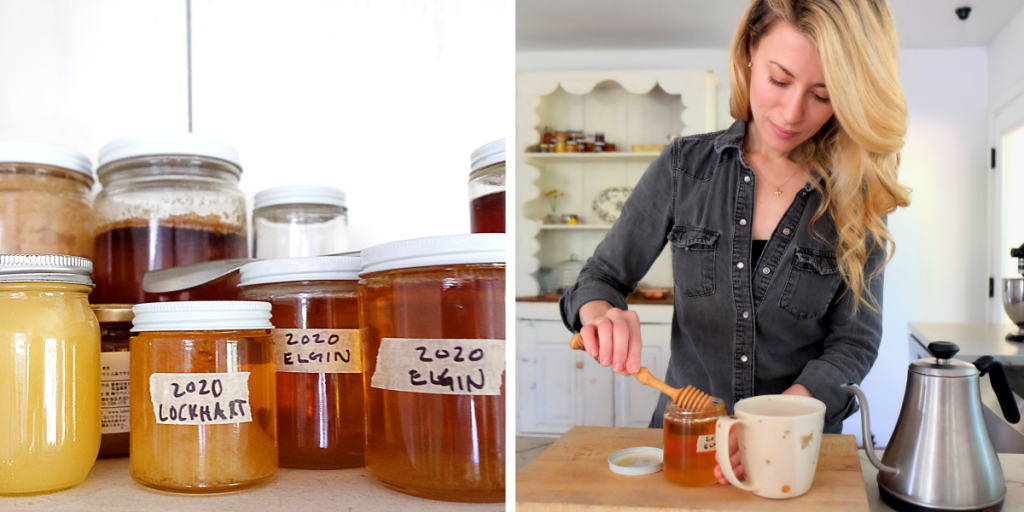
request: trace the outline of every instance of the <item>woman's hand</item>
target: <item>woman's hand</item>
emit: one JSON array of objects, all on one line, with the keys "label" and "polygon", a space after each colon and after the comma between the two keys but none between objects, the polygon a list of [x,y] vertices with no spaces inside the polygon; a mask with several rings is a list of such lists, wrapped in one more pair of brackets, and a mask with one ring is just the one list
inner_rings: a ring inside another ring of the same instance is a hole
[{"label": "woman's hand", "polygon": [[626,376],[639,372],[642,341],[638,316],[634,311],[624,311],[614,307],[606,301],[593,301],[583,305],[580,311],[580,319],[583,326],[580,332],[583,338],[586,351],[593,357],[597,357],[599,363],[606,367],[611,366],[614,371]]}]

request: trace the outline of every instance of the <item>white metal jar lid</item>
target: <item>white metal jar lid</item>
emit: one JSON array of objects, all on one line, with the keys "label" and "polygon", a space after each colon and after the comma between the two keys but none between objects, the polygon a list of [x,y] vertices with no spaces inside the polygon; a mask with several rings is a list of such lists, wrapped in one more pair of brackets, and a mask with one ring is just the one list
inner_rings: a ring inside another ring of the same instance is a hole
[{"label": "white metal jar lid", "polygon": [[285,204],[320,204],[346,207],[346,194],[341,190],[333,187],[314,185],[286,185],[263,190],[255,194],[254,203],[254,209]]},{"label": "white metal jar lid", "polygon": [[664,470],[664,456],[663,449],[651,447],[636,447],[617,451],[608,457],[609,468],[614,472],[622,475],[637,476],[655,473]]},{"label": "white metal jar lid", "polygon": [[142,156],[169,155],[184,155],[201,156],[220,159],[241,167],[238,150],[234,145],[214,137],[192,133],[172,132],[168,133],[154,133],[130,136],[118,139],[106,144],[99,151],[98,174],[104,174],[104,166],[115,161]]},{"label": "white metal jar lid", "polygon": [[239,286],[245,286],[274,283],[306,281],[351,281],[358,280],[358,275],[361,268],[361,261],[360,257],[342,256],[318,256],[257,261],[242,266],[240,270],[241,278]]},{"label": "white metal jar lid", "polygon": [[75,171],[88,176],[92,181],[92,163],[84,154],[74,150],[53,145],[29,142],[9,141],[0,141],[0,162],[7,163],[20,163],[46,165]]},{"label": "white metal jar lid", "polygon": [[92,262],[86,258],[64,255],[38,254],[9,254],[0,256],[0,283],[43,282],[49,282],[75,284],[94,286],[90,278],[93,267]]},{"label": "white metal jar lid", "polygon": [[361,275],[390,270],[441,265],[486,263],[506,263],[506,233],[487,233],[443,236],[422,238],[386,243],[370,247],[361,251],[362,265]]},{"label": "white metal jar lid", "polygon": [[133,331],[141,332],[148,331],[194,331],[227,330],[272,329],[270,302],[246,301],[184,301],[182,302],[163,302],[139,304],[133,307]]},{"label": "white metal jar lid", "polygon": [[489,166],[498,162],[503,162],[506,160],[505,153],[505,139],[503,138],[498,140],[488,143],[474,150],[471,155],[471,172]]}]

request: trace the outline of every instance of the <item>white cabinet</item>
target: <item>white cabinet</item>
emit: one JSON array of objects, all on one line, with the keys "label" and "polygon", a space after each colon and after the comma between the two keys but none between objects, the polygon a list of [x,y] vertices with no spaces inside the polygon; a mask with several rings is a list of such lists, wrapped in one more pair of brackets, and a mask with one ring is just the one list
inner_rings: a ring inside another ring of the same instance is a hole
[{"label": "white cabinet", "polygon": [[[642,384],[636,378],[614,374],[615,384],[615,427],[633,427],[646,428],[651,420],[659,395],[658,391]],[[643,344],[641,355],[641,365],[646,367],[657,378],[663,380],[667,371],[670,352],[670,338],[671,328],[670,324],[641,324]]]}]

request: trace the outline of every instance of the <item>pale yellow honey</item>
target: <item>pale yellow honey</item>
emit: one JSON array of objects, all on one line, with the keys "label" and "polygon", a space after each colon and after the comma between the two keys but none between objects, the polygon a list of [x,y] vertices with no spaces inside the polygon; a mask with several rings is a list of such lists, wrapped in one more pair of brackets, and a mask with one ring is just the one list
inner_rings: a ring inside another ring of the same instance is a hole
[{"label": "pale yellow honey", "polygon": [[4,284],[0,284],[0,495],[19,495],[52,492],[72,487],[83,481],[96,460],[100,442],[100,342],[99,325],[87,301],[89,286],[53,283]]}]

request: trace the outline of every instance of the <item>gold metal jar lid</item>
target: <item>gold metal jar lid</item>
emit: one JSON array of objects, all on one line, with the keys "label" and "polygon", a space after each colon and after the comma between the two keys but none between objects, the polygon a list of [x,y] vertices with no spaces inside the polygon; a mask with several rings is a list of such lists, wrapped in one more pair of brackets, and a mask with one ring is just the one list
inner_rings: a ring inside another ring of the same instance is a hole
[{"label": "gold metal jar lid", "polygon": [[132,310],[133,304],[90,304],[100,323],[117,323],[132,322],[134,315]]}]

